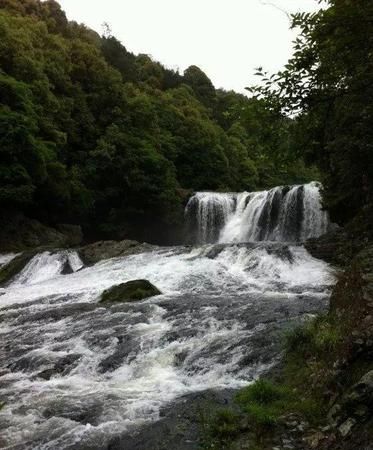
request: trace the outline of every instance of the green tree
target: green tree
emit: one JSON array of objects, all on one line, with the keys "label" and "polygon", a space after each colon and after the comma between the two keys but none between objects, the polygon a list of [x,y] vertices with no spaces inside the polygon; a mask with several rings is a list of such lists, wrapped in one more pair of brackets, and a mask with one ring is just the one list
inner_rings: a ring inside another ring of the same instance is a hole
[{"label": "green tree", "polygon": [[295,42],[295,51],[284,71],[270,77],[264,74],[264,84],[252,89],[256,94],[267,99],[272,106],[298,115],[294,132],[296,144],[303,151],[305,159],[318,165],[323,173],[325,206],[331,211],[333,219],[342,223],[352,218],[358,211],[372,200],[373,172],[373,133],[371,125],[373,117],[373,3],[365,0],[329,0],[328,7],[315,14],[296,14],[293,18],[293,28],[300,27],[300,35]]}]

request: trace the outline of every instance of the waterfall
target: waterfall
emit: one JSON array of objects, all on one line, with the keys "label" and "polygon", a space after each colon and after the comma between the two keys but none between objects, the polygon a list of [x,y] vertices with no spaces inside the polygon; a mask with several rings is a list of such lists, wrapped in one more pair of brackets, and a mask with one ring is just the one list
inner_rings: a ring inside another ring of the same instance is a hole
[{"label": "waterfall", "polygon": [[193,237],[193,241],[201,244],[218,242],[223,243],[231,243],[265,241],[294,242],[303,241],[312,237],[317,237],[327,232],[329,225],[328,213],[322,210],[320,192],[320,184],[316,182],[303,185],[276,187],[268,191],[235,193],[224,193],[198,192],[189,200],[185,212],[189,228]]},{"label": "waterfall", "polygon": [[55,277],[64,273],[71,273],[76,272],[83,268],[83,263],[76,251],[68,250],[61,250],[63,251],[53,252],[45,251],[33,257],[20,273],[16,277],[13,282],[13,285],[36,284]]},{"label": "waterfall", "polygon": [[[321,210],[319,184],[278,187],[263,192],[221,193],[196,193],[186,207],[186,219],[194,233],[194,242],[212,244],[196,246],[144,247],[144,251],[103,260],[93,265],[84,266],[78,252],[72,249],[48,250],[35,254],[12,280],[0,289],[0,394],[5,406],[0,409],[0,448],[17,449],[99,450],[109,448],[153,448],[155,422],[170,410],[176,418],[179,410],[215,391],[227,392],[247,385],[275,364],[281,351],[279,335],[310,316],[326,310],[330,286],[336,281],[326,262],[313,258],[299,242],[325,232],[329,225],[327,213]],[[160,289],[161,295],[138,301],[102,305],[99,300],[105,290],[134,279],[147,279]],[[0,255],[0,266],[9,263],[17,254]]]}]

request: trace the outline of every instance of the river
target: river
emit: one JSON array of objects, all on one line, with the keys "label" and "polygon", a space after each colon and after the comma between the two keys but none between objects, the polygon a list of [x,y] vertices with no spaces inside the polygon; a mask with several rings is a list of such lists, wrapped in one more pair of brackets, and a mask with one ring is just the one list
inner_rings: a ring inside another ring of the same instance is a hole
[{"label": "river", "polygon": [[[278,361],[284,330],[327,308],[330,287],[334,281],[333,272],[327,264],[312,257],[302,245],[302,240],[323,234],[329,227],[327,214],[321,210],[318,184],[312,184],[257,193],[226,194],[197,193],[186,207],[186,221],[189,225],[188,241],[194,245],[152,248],[142,253],[106,260],[86,268],[75,249],[39,253],[0,293],[0,395],[6,406],[0,411],[0,447],[11,449],[106,449],[116,437],[141,431],[146,426],[159,420],[160,411],[185,395],[212,390],[236,389],[248,384]],[[105,306],[99,303],[100,294],[109,287],[133,279],[147,279],[160,289],[163,294],[140,302]],[[2,255],[0,263],[5,263],[15,255]],[[64,269],[68,263],[71,270],[67,274]]]}]

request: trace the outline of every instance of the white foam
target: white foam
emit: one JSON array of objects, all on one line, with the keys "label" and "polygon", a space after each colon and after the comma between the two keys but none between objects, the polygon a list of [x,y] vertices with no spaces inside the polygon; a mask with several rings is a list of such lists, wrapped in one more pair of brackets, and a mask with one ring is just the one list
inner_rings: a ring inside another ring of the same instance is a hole
[{"label": "white foam", "polygon": [[189,201],[186,207],[186,214],[190,221],[194,221],[196,230],[190,230],[197,233],[197,243],[231,243],[264,241],[291,242],[302,242],[311,237],[317,237],[327,232],[329,225],[329,217],[327,212],[322,209],[319,183],[313,182],[308,184],[289,187],[276,187],[268,191],[253,192],[231,193],[197,192]]},{"label": "white foam", "polygon": [[278,291],[278,281],[285,283],[282,291],[297,285],[319,285],[330,284],[333,279],[327,264],[313,258],[301,247],[290,247],[294,257],[294,264],[267,252],[266,248],[249,249],[238,246],[226,247],[214,260],[205,256],[212,247],[208,246],[191,250],[180,248],[154,251],[105,261],[67,276],[60,275],[64,259],[58,254],[43,253],[32,260],[1,298],[0,308],[14,303],[27,302],[44,297],[70,294],[75,302],[74,295],[79,295],[82,301],[97,301],[100,293],[111,286],[134,279],[147,279],[154,284],[166,295],[175,294],[211,292],[217,294],[251,291],[254,287],[262,291]]},{"label": "white foam", "polygon": [[[191,249],[182,247],[157,249],[147,253],[112,259],[78,270],[79,262],[74,265],[76,272],[66,275],[60,274],[69,254],[62,252],[53,254],[46,252],[36,257],[0,298],[0,310],[7,325],[1,331],[0,351],[10,346],[5,363],[12,368],[0,376],[2,396],[6,398],[8,405],[0,412],[1,438],[9,445],[36,449],[75,448],[105,448],[112,437],[146,421],[157,419],[161,406],[185,394],[208,389],[236,388],[244,385],[272,363],[239,364],[248,349],[247,339],[266,329],[266,324],[256,323],[249,330],[243,318],[252,306],[260,310],[260,300],[267,295],[275,295],[277,300],[289,299],[295,289],[315,296],[319,295],[318,286],[332,284],[333,277],[326,264],[313,258],[301,247],[283,248],[210,245]],[[117,308],[98,308],[79,309],[66,316],[55,314],[77,304],[97,302],[103,290],[118,283],[139,278],[148,279],[162,291],[163,295],[151,299]],[[60,358],[80,355],[66,373],[55,372],[52,378],[45,380],[39,376],[40,372],[53,368]],[[113,355],[122,345],[126,351],[124,355],[118,354],[115,367],[105,371],[100,369],[102,362]],[[237,303],[226,304],[226,298],[234,298]],[[169,303],[173,305],[170,311],[165,307]]]},{"label": "white foam", "polygon": [[20,254],[18,253],[8,253],[6,254],[0,254],[0,267],[5,265],[7,264],[11,261],[17,256]]},{"label": "white foam", "polygon": [[79,270],[83,267],[83,263],[78,255],[75,251],[67,250],[62,251],[52,252],[46,251],[33,257],[20,273],[17,275],[12,283],[12,287],[16,286],[38,284],[48,280],[56,278],[57,276],[62,274],[65,264],[69,264],[71,270],[75,272]]}]

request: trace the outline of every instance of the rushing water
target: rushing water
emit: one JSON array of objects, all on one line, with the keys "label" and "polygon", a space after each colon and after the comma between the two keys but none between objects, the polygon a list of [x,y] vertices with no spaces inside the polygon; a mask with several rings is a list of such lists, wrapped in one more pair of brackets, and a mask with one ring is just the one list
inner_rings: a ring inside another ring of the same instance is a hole
[{"label": "rushing water", "polygon": [[201,243],[223,242],[221,243],[266,241],[297,242],[322,235],[328,230],[329,221],[327,212],[322,210],[320,198],[320,185],[315,182],[305,185],[277,187],[267,191],[248,193],[223,193],[201,192],[195,194],[190,200],[186,209],[186,215],[191,228],[191,233],[195,235],[194,241]]},{"label": "rushing water", "polygon": [[[271,366],[278,357],[280,333],[292,322],[325,309],[332,278],[328,265],[311,257],[302,246],[278,242],[224,244],[220,243],[191,247],[156,248],[145,253],[107,260],[90,267],[83,267],[78,254],[72,251],[46,252],[36,256],[14,280],[0,292],[0,357],[2,364],[0,372],[0,395],[6,405],[0,412],[0,447],[12,449],[106,449],[114,437],[137,430],[147,423],[158,419],[161,408],[184,395],[209,389],[237,388],[246,384]],[[162,295],[141,302],[103,307],[98,301],[103,290],[122,282],[140,278],[148,279],[162,291]],[[232,221],[238,208],[238,194],[222,226],[222,230],[237,230]],[[310,220],[303,230],[315,223],[315,219]],[[15,256],[10,255],[1,259],[5,262]],[[238,239],[238,232],[228,231]]]}]

